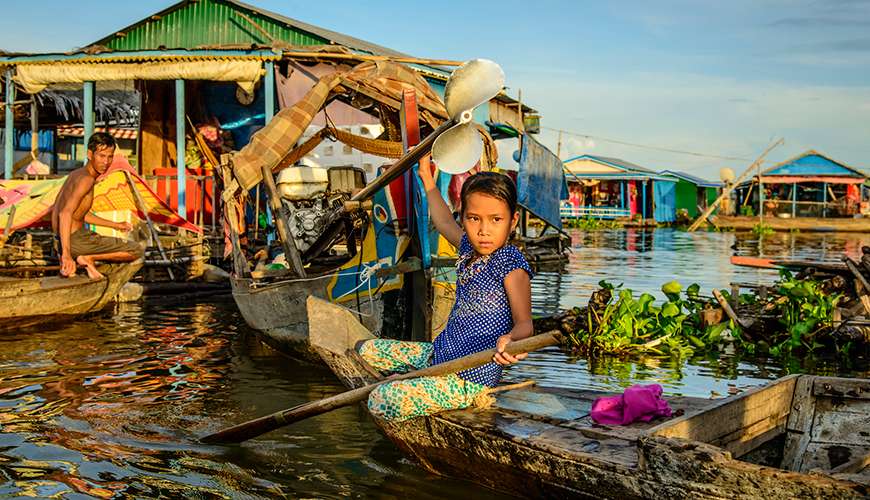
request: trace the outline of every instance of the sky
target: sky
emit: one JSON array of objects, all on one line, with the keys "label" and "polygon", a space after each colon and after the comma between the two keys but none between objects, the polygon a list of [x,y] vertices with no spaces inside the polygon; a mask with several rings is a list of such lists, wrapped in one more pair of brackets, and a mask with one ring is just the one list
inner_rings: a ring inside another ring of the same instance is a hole
[{"label": "sky", "polygon": [[[559,128],[577,135],[562,134],[561,158],[587,153],[617,157],[656,170],[681,170],[714,180],[723,166],[742,172],[769,144],[782,136],[786,142],[768,155],[769,162],[779,162],[812,148],[853,167],[870,171],[870,0],[612,1],[488,1],[392,2],[384,0],[320,2],[289,0],[247,0],[259,7],[419,57],[463,60],[482,57],[498,62],[506,72],[508,92],[539,111],[544,130],[537,138],[556,153]],[[84,46],[175,3],[169,0],[140,0],[133,2],[42,0],[35,2],[9,2],[5,5],[0,50],[30,52],[64,51]],[[679,150],[706,156],[666,152],[659,149]]]}]

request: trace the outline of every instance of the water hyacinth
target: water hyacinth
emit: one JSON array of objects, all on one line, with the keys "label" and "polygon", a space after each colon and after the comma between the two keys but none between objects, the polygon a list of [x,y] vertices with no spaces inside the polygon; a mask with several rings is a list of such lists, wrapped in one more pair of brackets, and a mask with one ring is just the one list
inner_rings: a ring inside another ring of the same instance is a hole
[{"label": "water hyacinth", "polygon": [[843,341],[839,338],[833,321],[834,311],[842,295],[826,293],[822,283],[809,279],[796,279],[785,271],[776,286],[764,300],[753,294],[742,294],[738,299],[740,310],[758,316],[746,332],[726,317],[723,321],[708,319],[721,317],[719,306],[713,299],[701,296],[699,284],[692,284],[684,289],[678,281],[671,281],[660,287],[667,300],[658,305],[654,296],[648,293],[637,294],[632,290],[603,281],[598,284],[608,292],[606,302],[586,308],[586,320],[568,339],[567,348],[575,354],[593,357],[599,355],[625,356],[644,353],[685,359],[696,354],[738,349],[748,354],[767,354],[777,358],[785,358],[827,347],[841,354],[847,354],[852,347],[851,341]]}]

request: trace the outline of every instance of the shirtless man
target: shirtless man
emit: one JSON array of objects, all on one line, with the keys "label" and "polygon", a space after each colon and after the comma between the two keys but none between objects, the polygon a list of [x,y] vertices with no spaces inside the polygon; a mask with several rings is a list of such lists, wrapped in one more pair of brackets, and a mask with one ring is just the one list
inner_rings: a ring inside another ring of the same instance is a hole
[{"label": "shirtless man", "polygon": [[95,261],[130,262],[142,257],[144,253],[140,245],[130,241],[98,235],[83,227],[85,223],[92,224],[129,232],[134,227],[128,222],[115,222],[104,219],[91,213],[96,179],[107,171],[112,162],[116,145],[113,137],[106,133],[98,132],[92,135],[88,142],[86,165],[71,172],[60,190],[52,211],[52,226],[60,245],[59,250],[61,258],[61,275],[68,277],[75,276],[76,264],[84,266],[89,277],[95,280],[104,277],[95,267]]}]

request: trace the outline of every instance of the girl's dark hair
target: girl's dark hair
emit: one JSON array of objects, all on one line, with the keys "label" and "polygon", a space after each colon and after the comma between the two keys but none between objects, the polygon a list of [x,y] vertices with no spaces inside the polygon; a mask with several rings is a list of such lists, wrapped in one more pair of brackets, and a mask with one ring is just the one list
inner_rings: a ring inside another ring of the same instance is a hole
[{"label": "girl's dark hair", "polygon": [[503,201],[508,205],[511,217],[517,211],[517,189],[512,179],[505,175],[498,173],[485,171],[473,175],[466,179],[462,187],[460,196],[461,202],[461,210],[463,214],[467,203],[467,197],[474,193],[481,193]]}]

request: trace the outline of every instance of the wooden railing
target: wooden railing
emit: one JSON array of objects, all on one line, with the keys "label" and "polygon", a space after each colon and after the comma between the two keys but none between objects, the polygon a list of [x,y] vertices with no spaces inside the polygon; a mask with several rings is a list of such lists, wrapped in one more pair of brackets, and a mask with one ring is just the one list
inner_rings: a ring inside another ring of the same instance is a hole
[{"label": "wooden railing", "polygon": [[562,206],[560,209],[560,215],[563,219],[584,218],[607,219],[613,219],[625,217],[630,217],[630,210],[625,208],[604,206]]},{"label": "wooden railing", "polygon": [[[211,227],[212,231],[216,229],[220,215],[218,207],[220,194],[217,189],[216,178],[214,170],[196,169],[188,169],[186,177],[186,189],[185,196],[186,214],[180,214],[192,223],[202,228]],[[158,196],[169,206],[174,210],[178,211],[178,202],[177,175],[175,169],[162,169],[154,169],[154,174],[144,176],[145,180]]]}]

